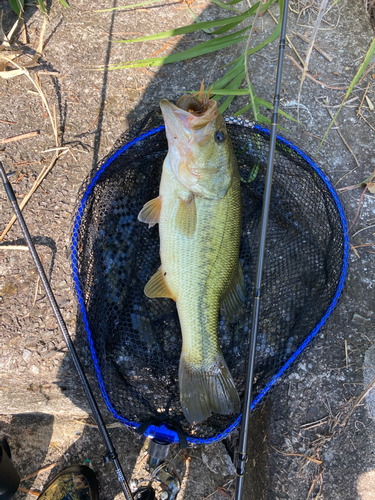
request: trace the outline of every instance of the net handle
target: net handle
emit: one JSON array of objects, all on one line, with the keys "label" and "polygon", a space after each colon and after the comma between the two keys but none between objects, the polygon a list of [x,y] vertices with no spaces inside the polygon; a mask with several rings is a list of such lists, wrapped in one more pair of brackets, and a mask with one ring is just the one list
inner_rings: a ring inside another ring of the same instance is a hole
[{"label": "net handle", "polygon": [[284,0],[282,23],[279,46],[279,50],[272,118],[268,160],[266,174],[261,223],[261,231],[259,243],[255,285],[253,304],[252,324],[248,360],[248,366],[243,410],[241,424],[241,431],[236,463],[236,471],[237,475],[235,493],[235,500],[241,500],[242,498],[245,467],[247,460],[247,445],[249,425],[249,420],[251,411],[253,378],[257,335],[258,331],[259,316],[261,293],[261,286],[265,252],[266,237],[268,222],[275,154],[277,134],[278,108],[279,104],[286,31],[288,7],[288,0]]}]

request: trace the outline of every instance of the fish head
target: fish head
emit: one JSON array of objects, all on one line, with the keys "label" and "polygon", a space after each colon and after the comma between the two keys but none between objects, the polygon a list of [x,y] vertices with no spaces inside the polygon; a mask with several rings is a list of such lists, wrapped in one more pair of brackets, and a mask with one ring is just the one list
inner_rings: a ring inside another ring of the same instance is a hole
[{"label": "fish head", "polygon": [[160,103],[165,123],[171,168],[174,175],[181,184],[196,195],[211,199],[218,199],[225,196],[233,180],[234,171],[237,167],[232,145],[228,135],[224,118],[220,114],[215,100],[209,100],[204,107],[204,112],[194,112],[186,111],[164,99]]}]

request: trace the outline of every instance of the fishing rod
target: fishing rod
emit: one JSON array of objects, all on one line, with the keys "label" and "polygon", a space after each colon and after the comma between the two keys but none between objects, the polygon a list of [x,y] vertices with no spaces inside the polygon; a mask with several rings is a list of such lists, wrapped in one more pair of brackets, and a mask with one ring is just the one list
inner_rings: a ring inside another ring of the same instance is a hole
[{"label": "fishing rod", "polygon": [[112,461],[119,481],[126,500],[133,500],[133,496],[130,489],[124,474],[115,449],[107,430],[103,419],[85,374],[81,365],[76,351],[48,280],[41,262],[38,255],[23,217],[11,185],[1,162],[0,163],[0,175],[4,185],[6,193],[12,205],[25,238],[29,249],[36,266],[48,298],[61,331],[63,335],[84,390],[94,418],[107,449],[107,453],[103,457],[105,462]]},{"label": "fishing rod", "polygon": [[263,201],[261,224],[261,231],[259,243],[256,273],[255,287],[253,301],[253,311],[247,375],[243,411],[241,423],[241,431],[236,463],[236,469],[237,475],[235,493],[235,500],[241,500],[242,496],[246,461],[247,461],[247,444],[252,398],[252,391],[256,344],[258,329],[262,278],[265,253],[266,237],[270,203],[275,152],[277,134],[278,108],[279,104],[282,73],[283,58],[284,54],[288,7],[288,0],[284,0],[284,4],[282,16],[282,23],[280,39],[273,109],[268,159],[265,182],[265,189]]}]

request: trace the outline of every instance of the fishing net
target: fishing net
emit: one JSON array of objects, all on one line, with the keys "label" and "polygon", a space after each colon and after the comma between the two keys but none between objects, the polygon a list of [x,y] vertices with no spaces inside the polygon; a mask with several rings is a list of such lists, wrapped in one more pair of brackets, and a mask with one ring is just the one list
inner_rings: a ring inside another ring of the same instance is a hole
[{"label": "fishing net", "polygon": [[[144,286],[160,265],[158,225],[150,229],[137,220],[137,215],[145,203],[158,195],[163,161],[167,153],[167,142],[161,114],[155,111],[121,137],[110,154],[106,157],[82,187],[72,234],[72,263],[77,296],[85,333],[90,345],[95,370],[104,400],[114,416],[133,429],[139,428],[151,436],[178,442],[184,435],[189,444],[207,443],[224,438],[239,423],[240,415],[214,415],[199,425],[191,425],[185,420],[179,400],[178,367],[182,344],[180,327],[175,303],[168,299],[148,299],[143,292]],[[328,179],[310,159],[285,139],[278,136],[261,297],[259,332],[257,340],[253,407],[259,405],[272,387],[307,345],[330,315],[341,293],[346,273],[348,254],[345,216],[339,200]],[[241,399],[244,393],[250,330],[254,275],[256,266],[265,173],[268,155],[269,131],[249,122],[227,119],[227,126],[238,161],[241,177],[243,212],[240,258],[245,278],[246,302],[233,323],[228,322],[224,316],[219,317],[219,342]]]}]

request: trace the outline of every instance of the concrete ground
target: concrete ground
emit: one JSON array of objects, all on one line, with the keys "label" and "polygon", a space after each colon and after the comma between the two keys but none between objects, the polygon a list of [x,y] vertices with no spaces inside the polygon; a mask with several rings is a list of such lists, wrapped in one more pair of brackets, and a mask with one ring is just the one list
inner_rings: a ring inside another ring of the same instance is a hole
[{"label": "concrete ground", "polygon": [[[31,75],[37,74],[51,109],[55,109],[60,145],[71,149],[60,157],[23,212],[71,333],[76,333],[76,308],[70,276],[69,251],[69,229],[79,186],[94,165],[107,154],[120,134],[164,98],[174,99],[184,90],[196,89],[204,76],[207,85],[223,73],[222,66],[240,53],[244,46],[234,46],[219,53],[159,68],[96,72],[93,67],[148,57],[162,49],[168,40],[134,45],[115,44],[112,40],[140,36],[191,23],[192,19],[184,3],[174,2],[135,11],[93,12],[93,1],[76,0],[69,11],[54,0],[44,38],[44,53],[39,66],[29,71]],[[245,499],[315,499],[370,500],[375,498],[375,419],[374,392],[358,399],[374,377],[374,194],[368,191],[363,196],[360,213],[356,216],[363,187],[341,192],[349,223],[352,244],[349,275],[342,300],[326,326],[251,420]],[[27,251],[1,248],[0,257],[0,434],[9,438],[15,464],[22,478],[52,464],[57,466],[21,482],[24,490],[38,490],[64,464],[90,461],[98,474],[103,499],[122,498],[113,472],[102,467],[103,446],[90,416],[66,349]],[[347,87],[364,57],[374,35],[361,0],[340,0],[325,17],[316,41],[332,58],[330,62],[314,50],[309,67],[312,78],[305,81],[300,98],[300,125],[282,119],[285,135],[313,158],[331,119],[328,110],[335,112],[345,92],[331,87]],[[27,193],[43,166],[52,160],[55,139],[49,118],[33,85],[24,75],[8,80],[0,79],[0,140],[38,130],[39,134],[20,141],[0,143],[0,159],[4,163],[19,200]],[[338,189],[359,184],[375,171],[374,112],[365,98],[362,108],[364,120],[356,114],[365,92],[375,105],[375,71],[373,67],[349,96],[356,99],[345,105],[316,158]],[[237,432],[224,443],[182,452],[172,450],[173,467],[183,482],[179,500],[231,498],[233,490],[233,468],[231,462],[238,436]],[[127,477],[147,480],[145,442],[111,420],[98,396]],[[272,102],[276,65],[277,42],[251,58],[251,79],[257,95]],[[301,1],[291,1],[287,33],[303,58],[307,45],[293,33],[311,34],[317,13],[316,5]],[[281,103],[284,110],[296,118],[300,71],[285,57]],[[25,12],[27,36],[32,48],[37,46],[44,16],[30,3]],[[191,6],[202,20],[214,19],[223,13],[215,5],[196,0]],[[258,43],[269,35],[276,25],[267,13],[258,24],[252,43]],[[205,40],[207,35],[198,32],[176,41],[161,54]],[[0,230],[4,229],[12,214],[4,193],[0,187]],[[6,236],[6,245],[25,245],[17,223]],[[4,1],[3,27],[6,34],[16,20]],[[116,0],[95,1],[96,9],[116,6]],[[246,104],[246,100],[235,100],[229,111],[233,113]],[[31,492],[18,491],[16,500],[36,498]],[[90,356],[83,358],[84,366],[90,371]],[[286,55],[298,59],[289,46]],[[271,10],[278,18],[278,9],[273,5]],[[323,97],[332,108],[324,107]]]}]

